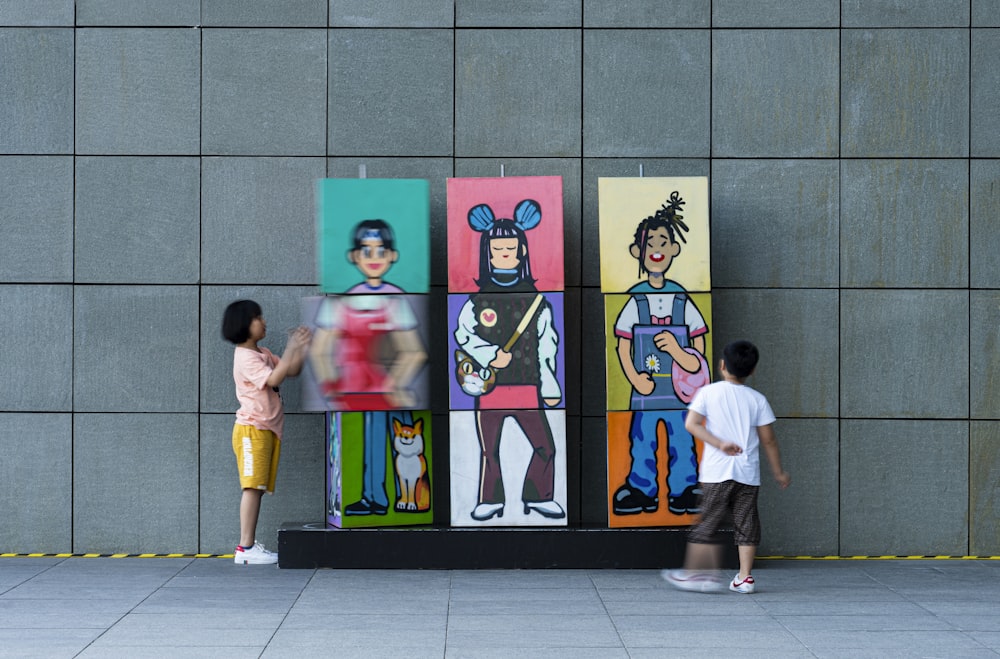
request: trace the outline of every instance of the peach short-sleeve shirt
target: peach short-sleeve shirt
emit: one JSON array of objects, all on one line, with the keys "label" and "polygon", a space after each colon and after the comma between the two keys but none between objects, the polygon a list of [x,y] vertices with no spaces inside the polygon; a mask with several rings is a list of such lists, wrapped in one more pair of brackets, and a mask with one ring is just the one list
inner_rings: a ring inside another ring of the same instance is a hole
[{"label": "peach short-sleeve shirt", "polygon": [[235,347],[233,373],[237,396],[240,406],[236,414],[236,422],[243,425],[249,425],[259,429],[272,431],[280,438],[282,437],[284,416],[282,402],[277,389],[266,384],[272,372],[279,362],[278,358],[266,348],[259,347],[259,352],[248,348]]}]

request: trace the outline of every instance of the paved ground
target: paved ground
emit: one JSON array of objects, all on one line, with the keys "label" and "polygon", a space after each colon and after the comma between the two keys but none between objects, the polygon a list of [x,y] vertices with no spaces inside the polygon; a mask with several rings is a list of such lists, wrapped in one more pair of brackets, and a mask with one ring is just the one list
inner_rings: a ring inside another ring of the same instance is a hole
[{"label": "paved ground", "polygon": [[229,558],[0,558],[0,657],[390,657],[715,657],[1000,657],[1000,560],[863,560],[761,561],[755,571],[759,591],[753,595],[684,593],[672,589],[652,570],[438,571],[347,570],[281,570],[274,566],[235,566]]}]

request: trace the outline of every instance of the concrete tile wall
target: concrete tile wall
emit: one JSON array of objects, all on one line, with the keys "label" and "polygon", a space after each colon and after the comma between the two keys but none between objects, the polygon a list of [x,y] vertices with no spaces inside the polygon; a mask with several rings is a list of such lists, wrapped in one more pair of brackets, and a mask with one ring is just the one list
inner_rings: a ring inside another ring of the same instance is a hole
[{"label": "concrete tile wall", "polygon": [[[771,397],[793,489],[779,492],[764,467],[762,554],[999,554],[997,498],[1000,325],[999,193],[1000,5],[996,0],[660,0],[517,2],[470,0],[129,0],[8,0],[0,4],[0,314],[0,420],[11,432],[0,439],[0,551],[229,552],[236,537],[239,492],[231,465],[231,348],[218,334],[221,311],[230,300],[251,296],[265,307],[271,349],[282,350],[287,328],[299,323],[299,298],[315,292],[313,181],[326,175],[429,178],[434,244],[444,245],[445,180],[455,176],[562,175],[564,180],[567,301],[578,315],[567,319],[569,512],[573,525],[606,526],[604,349],[597,236],[598,177],[708,175],[711,192],[714,349],[739,336],[758,342],[764,358],[751,383]],[[295,382],[282,388],[289,414],[277,495],[264,500],[258,537],[272,545],[280,522],[321,519],[323,507],[322,416],[302,412]],[[446,363],[433,359],[436,457],[447,461]],[[445,258],[432,263],[433,354],[444,351]]]}]

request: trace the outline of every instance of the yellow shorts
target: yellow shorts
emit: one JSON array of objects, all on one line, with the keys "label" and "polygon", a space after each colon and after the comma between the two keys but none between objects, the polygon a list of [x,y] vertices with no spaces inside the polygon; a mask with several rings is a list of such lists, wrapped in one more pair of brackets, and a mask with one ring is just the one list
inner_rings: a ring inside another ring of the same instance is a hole
[{"label": "yellow shorts", "polygon": [[281,445],[280,440],[274,432],[246,425],[234,424],[232,439],[233,449],[236,457],[241,489],[255,489],[266,490],[270,495],[274,492]]}]

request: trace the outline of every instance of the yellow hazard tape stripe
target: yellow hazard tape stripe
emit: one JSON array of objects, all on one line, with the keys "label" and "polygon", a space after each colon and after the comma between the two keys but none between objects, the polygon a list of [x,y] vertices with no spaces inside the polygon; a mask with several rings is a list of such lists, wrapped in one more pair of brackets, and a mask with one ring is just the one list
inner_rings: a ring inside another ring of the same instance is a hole
[{"label": "yellow hazard tape stripe", "polygon": [[134,554],[118,553],[110,554],[88,553],[54,553],[50,554],[42,553],[0,553],[0,558],[233,558],[233,554],[207,554],[203,553],[193,554],[174,553],[164,554],[156,554],[148,553]]}]

